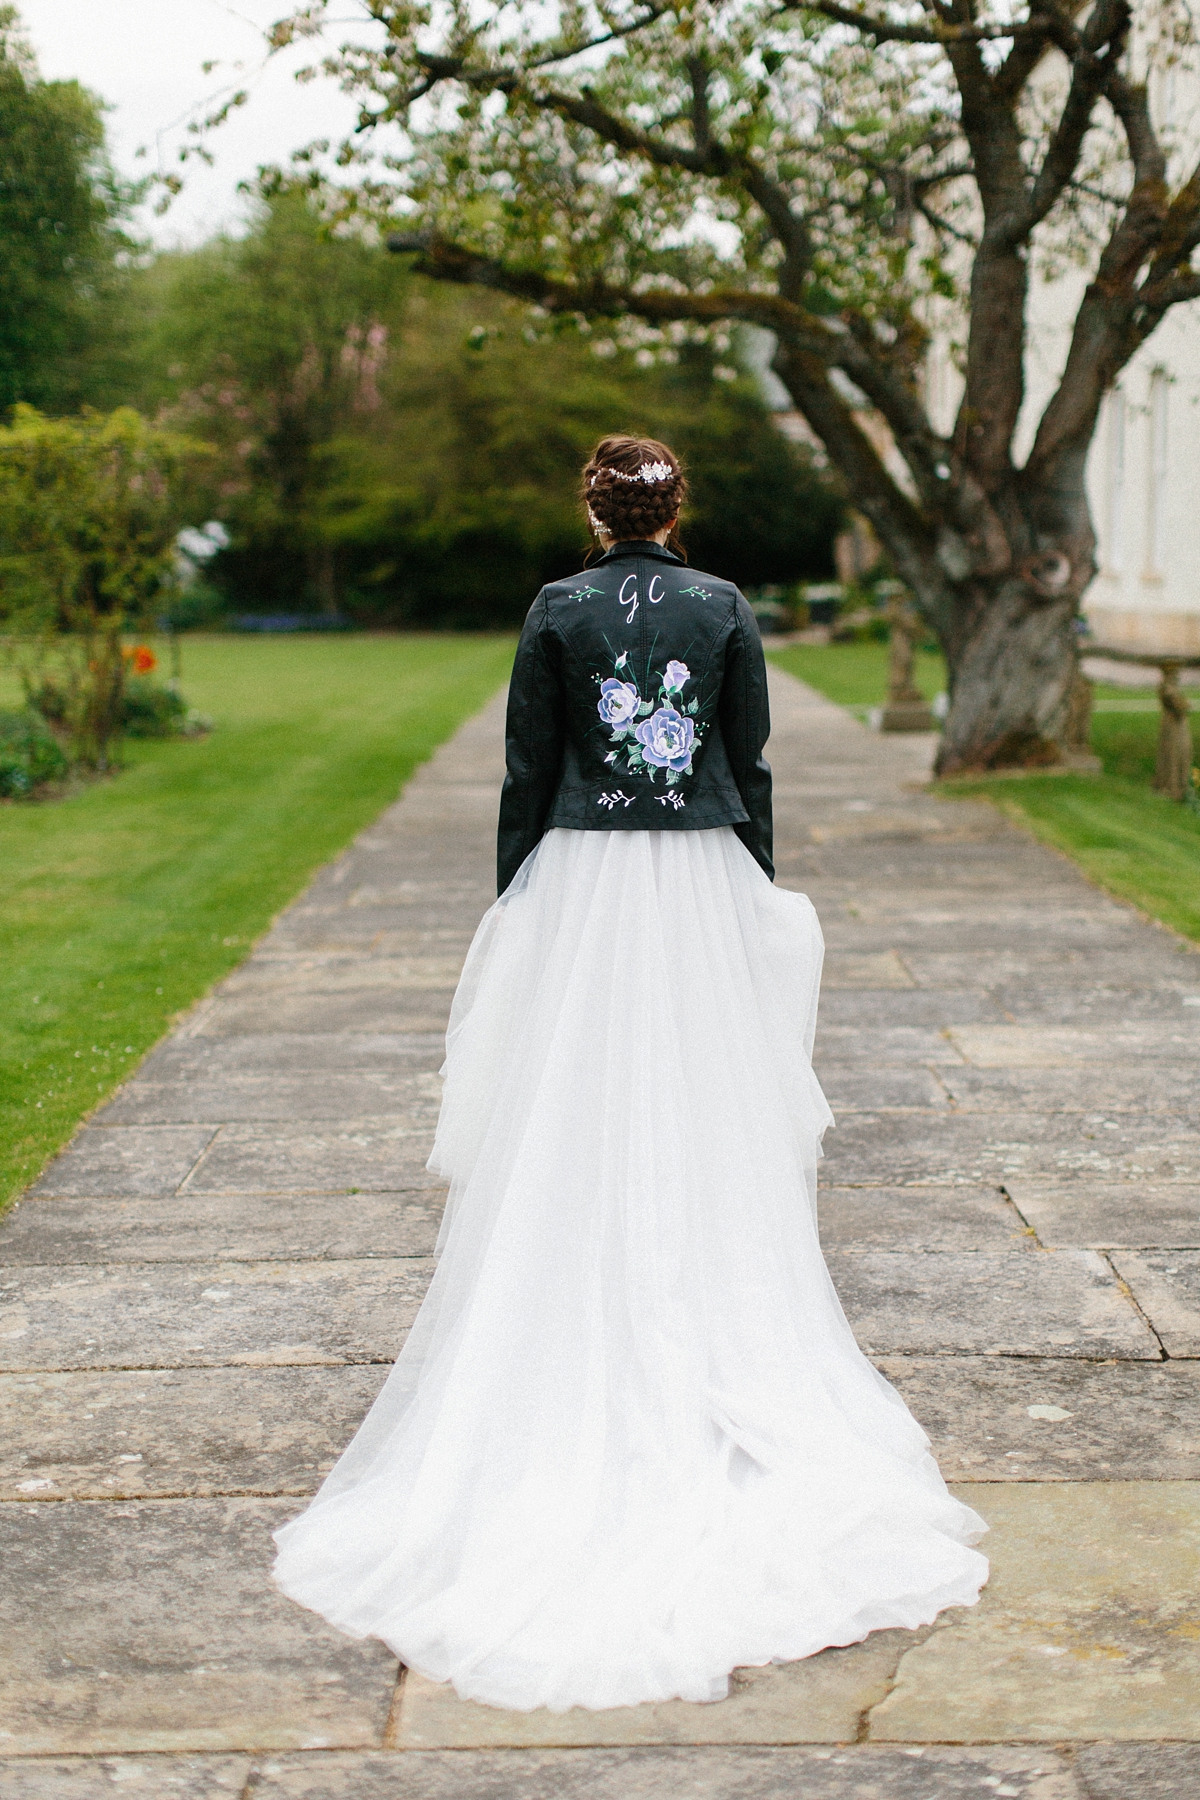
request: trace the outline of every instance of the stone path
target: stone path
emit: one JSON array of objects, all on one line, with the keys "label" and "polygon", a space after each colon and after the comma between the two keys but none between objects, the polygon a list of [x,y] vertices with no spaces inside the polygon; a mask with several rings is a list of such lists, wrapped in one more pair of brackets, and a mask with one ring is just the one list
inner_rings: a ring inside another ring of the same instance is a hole
[{"label": "stone path", "polygon": [[989,1793],[1035,1800],[1193,1800],[1200,1788],[1200,959],[984,809],[921,793],[930,741],[875,737],[788,677],[773,675],[779,878],[815,898],[830,945],[817,1054],[839,1122],[823,1170],[822,1224],[833,1274],[864,1345],[912,1403],[958,1491],[990,1519],[994,1577],[979,1608],[788,1667],[744,1672],[725,1703],[557,1716],[495,1713],[399,1671],[383,1647],[344,1639],[269,1587],[270,1531],[311,1491],[380,1384],[427,1281],[441,1194],[424,1169],[437,1104],[442,1032],[460,961],[491,890],[502,707],[499,698],[416,776],[403,797],[287,911],[246,964],[183,1022],[0,1226],[0,1383],[8,1426],[0,1469],[0,1791],[13,1800],[88,1800],[108,1794],[274,1800],[674,1800],[955,1800]]}]

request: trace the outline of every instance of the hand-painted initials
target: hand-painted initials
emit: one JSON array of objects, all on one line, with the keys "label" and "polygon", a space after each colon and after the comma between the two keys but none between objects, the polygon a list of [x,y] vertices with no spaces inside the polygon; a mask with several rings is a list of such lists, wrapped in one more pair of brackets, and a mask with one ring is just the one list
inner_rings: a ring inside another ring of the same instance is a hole
[{"label": "hand-painted initials", "polygon": [[648,600],[653,604],[658,604],[665,596],[665,589],[656,596],[653,590],[656,582],[660,582],[660,579],[656,574],[651,580],[650,586],[648,592]]},{"label": "hand-painted initials", "polygon": [[638,599],[636,574],[630,573],[623,582],[619,594],[619,604],[628,605],[632,597],[632,605],[626,617],[626,622],[631,624],[638,608]]}]

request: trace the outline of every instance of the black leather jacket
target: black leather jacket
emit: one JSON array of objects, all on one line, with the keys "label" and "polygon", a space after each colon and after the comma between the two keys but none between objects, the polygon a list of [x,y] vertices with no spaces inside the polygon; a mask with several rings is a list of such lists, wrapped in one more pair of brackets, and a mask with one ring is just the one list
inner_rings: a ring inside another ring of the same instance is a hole
[{"label": "black leather jacket", "polygon": [[771,772],[761,753],[769,733],[766,669],[757,624],[735,585],[687,567],[677,556],[652,542],[624,542],[581,574],[543,588],[529,613],[516,654],[507,711],[507,773],[501,800],[498,839],[498,891],[502,893],[547,829],[691,830],[730,825],[772,880]]}]

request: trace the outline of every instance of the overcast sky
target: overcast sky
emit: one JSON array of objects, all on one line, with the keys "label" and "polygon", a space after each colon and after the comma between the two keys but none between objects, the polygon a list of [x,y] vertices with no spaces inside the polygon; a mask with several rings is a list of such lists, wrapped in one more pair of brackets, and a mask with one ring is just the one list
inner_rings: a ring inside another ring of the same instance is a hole
[{"label": "overcast sky", "polygon": [[[312,45],[283,53],[264,68],[263,28],[291,10],[287,0],[17,0],[24,26],[46,79],[77,78],[109,104],[108,131],[115,162],[133,176],[153,165],[178,169],[175,154],[186,137],[186,122],[205,109],[205,101],[230,87],[249,86],[252,100],[209,139],[217,163],[211,170],[194,160],[182,171],[187,187],[163,218],[144,215],[143,227],[159,244],[192,243],[237,221],[244,205],[236,186],[264,163],[285,162],[292,151],[316,137],[339,137],[354,123],[354,104],[326,79],[299,86],[293,76],[312,56]],[[359,10],[354,0],[337,10],[348,20]],[[148,160],[134,160],[139,145],[147,146]],[[206,60],[221,65],[206,76],[201,69]]]}]

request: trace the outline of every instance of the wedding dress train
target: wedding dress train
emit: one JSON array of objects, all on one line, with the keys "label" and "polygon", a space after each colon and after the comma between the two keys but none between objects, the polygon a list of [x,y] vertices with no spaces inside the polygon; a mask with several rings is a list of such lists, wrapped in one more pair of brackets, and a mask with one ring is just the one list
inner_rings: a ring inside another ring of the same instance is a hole
[{"label": "wedding dress train", "polygon": [[973,1604],[987,1575],[980,1518],[948,1494],[918,1423],[856,1346],[818,1247],[814,1190],[822,1132],[833,1121],[810,1064],[823,943],[811,902],[771,884],[729,827],[695,832],[551,830],[482,922],[466,962],[448,1033],[445,1094],[431,1165],[451,1183],[437,1270],[418,1319],[376,1404],[308,1510],[277,1533],[279,1586],[350,1634],[383,1638],[405,1663],[475,1699],[510,1708],[604,1708],[647,1700],[722,1698],[732,1668],[801,1658],[885,1627],[919,1627],[948,1606]]}]

